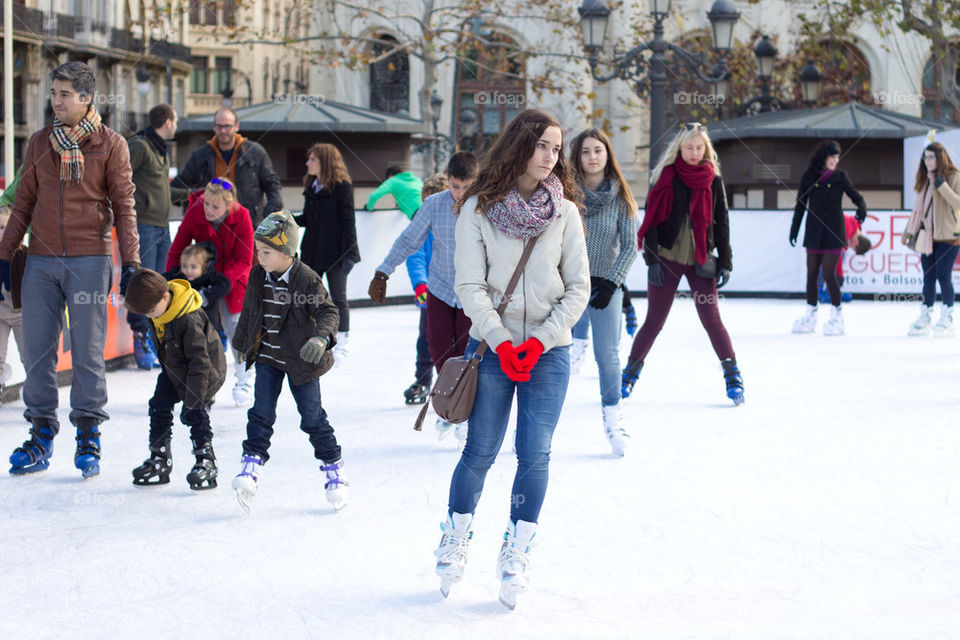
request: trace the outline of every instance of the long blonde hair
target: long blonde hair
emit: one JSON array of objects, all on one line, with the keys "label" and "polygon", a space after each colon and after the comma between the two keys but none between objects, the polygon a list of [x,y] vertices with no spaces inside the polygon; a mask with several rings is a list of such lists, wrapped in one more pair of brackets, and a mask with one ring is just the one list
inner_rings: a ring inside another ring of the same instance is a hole
[{"label": "long blonde hair", "polygon": [[681,147],[697,135],[702,136],[706,148],[703,160],[712,164],[716,176],[720,176],[720,170],[718,158],[709,137],[706,127],[698,123],[691,123],[684,126],[671,141],[667,146],[658,163],[652,171],[649,183],[651,188],[657,183],[664,168],[676,162]]}]

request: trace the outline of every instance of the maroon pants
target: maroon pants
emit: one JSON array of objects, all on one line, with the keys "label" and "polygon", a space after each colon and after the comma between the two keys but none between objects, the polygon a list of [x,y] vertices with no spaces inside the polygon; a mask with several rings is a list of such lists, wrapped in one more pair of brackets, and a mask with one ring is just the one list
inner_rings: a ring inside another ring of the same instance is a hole
[{"label": "maroon pants", "polygon": [[437,371],[441,370],[444,362],[450,357],[463,355],[469,336],[471,322],[461,309],[452,307],[441,300],[428,291],[427,298],[427,336],[430,354]]},{"label": "maroon pants", "polygon": [[734,353],[730,338],[721,320],[718,308],[718,293],[716,279],[697,276],[694,266],[683,265],[666,259],[661,258],[664,274],[664,282],[662,286],[648,285],[648,300],[646,317],[634,340],[629,359],[643,361],[665,323],[670,311],[681,277],[686,276],[692,295],[701,323],[707,332],[713,347],[719,359],[734,358]]}]

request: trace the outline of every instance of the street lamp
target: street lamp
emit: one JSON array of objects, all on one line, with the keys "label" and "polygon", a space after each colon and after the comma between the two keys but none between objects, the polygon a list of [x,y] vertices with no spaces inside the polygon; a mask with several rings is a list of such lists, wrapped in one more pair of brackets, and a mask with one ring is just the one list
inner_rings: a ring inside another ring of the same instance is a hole
[{"label": "street lamp", "polygon": [[815,103],[819,98],[821,79],[821,75],[813,60],[808,60],[806,65],[800,69],[800,77],[803,99],[806,103],[811,104]]},{"label": "street lamp", "polygon": [[[706,75],[699,68],[705,64],[701,57],[665,40],[663,23],[670,10],[671,0],[650,0],[650,14],[654,20],[654,36],[652,40],[639,44],[623,54],[614,54],[611,73],[605,74],[598,73],[599,55],[603,47],[610,11],[603,0],[584,0],[578,11],[581,17],[581,29],[584,49],[587,56],[592,77],[599,82],[606,82],[615,78],[636,82],[638,95],[642,93],[644,79],[649,78],[650,96],[650,167],[659,161],[664,146],[665,112],[665,93],[667,78],[667,61],[664,54],[669,50],[693,73],[704,82],[715,85],[730,77],[724,59]],[[734,26],[740,16],[732,0],[716,0],[706,16],[711,23],[715,51],[725,54],[731,47]],[[643,57],[646,51],[650,51],[649,56]]]},{"label": "street lamp", "polygon": [[136,77],[137,83],[136,90],[138,94],[145,97],[149,94],[151,89],[150,82],[150,75],[146,70],[144,65],[141,61],[140,69],[136,73]]}]

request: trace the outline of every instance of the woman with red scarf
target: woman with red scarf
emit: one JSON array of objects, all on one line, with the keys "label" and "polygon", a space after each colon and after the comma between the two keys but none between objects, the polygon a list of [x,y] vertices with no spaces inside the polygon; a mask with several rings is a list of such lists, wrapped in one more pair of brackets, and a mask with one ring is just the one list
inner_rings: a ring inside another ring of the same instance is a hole
[{"label": "woman with red scarf", "polygon": [[648,269],[648,306],[645,321],[635,337],[627,365],[622,374],[622,397],[628,397],[637,381],[646,356],[663,326],[670,311],[681,277],[686,277],[699,316],[723,368],[727,395],[737,406],[744,401],[743,383],[729,336],[719,315],[717,290],[728,281],[732,265],[726,197],[715,152],[703,124],[687,123],[671,142],[651,175],[652,188],[647,197],[645,215],[638,237]]}]

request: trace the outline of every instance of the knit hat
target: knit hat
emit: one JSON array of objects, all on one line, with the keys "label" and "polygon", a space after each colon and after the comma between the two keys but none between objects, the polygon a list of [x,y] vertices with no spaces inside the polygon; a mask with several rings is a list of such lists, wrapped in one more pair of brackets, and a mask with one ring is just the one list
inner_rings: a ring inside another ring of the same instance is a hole
[{"label": "knit hat", "polygon": [[254,233],[254,238],[291,257],[296,254],[299,244],[299,227],[288,210],[282,210],[270,214],[261,221]]}]

